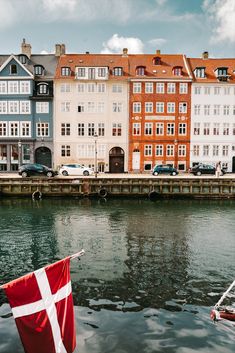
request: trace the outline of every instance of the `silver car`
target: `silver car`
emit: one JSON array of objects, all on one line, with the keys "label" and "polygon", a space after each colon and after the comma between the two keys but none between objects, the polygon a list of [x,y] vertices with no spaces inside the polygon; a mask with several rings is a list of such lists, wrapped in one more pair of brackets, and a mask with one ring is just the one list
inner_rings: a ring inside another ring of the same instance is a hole
[{"label": "silver car", "polygon": [[68,175],[75,176],[79,175],[88,176],[94,174],[94,173],[93,169],[90,168],[82,165],[80,164],[63,164],[59,170],[59,174],[61,174],[64,176],[70,176]]}]

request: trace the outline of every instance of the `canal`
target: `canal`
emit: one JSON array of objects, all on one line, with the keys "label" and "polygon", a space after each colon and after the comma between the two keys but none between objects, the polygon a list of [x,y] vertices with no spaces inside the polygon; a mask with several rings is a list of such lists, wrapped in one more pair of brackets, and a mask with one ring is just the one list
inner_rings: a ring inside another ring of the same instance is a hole
[{"label": "canal", "polygon": [[[214,323],[210,321],[210,310],[235,277],[235,200],[161,200],[154,202],[143,199],[77,199],[44,199],[40,200],[0,198],[0,284],[2,284],[83,249],[87,252],[80,260],[71,260],[71,273],[77,331],[77,353],[191,353],[195,352],[210,353],[235,353],[235,327],[228,323]],[[24,353],[3,291],[0,291],[0,353]]]}]

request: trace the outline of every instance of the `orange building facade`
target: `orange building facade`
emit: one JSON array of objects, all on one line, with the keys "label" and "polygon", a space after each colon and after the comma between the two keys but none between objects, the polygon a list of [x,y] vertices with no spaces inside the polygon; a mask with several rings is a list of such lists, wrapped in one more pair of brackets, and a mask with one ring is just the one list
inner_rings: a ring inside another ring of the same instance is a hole
[{"label": "orange building facade", "polygon": [[184,171],[188,170],[190,163],[190,127],[191,105],[191,89],[192,77],[188,67],[186,58],[182,55],[162,55],[158,50],[156,55],[129,55],[130,72],[129,103],[129,115],[130,119],[129,128],[129,172],[148,172],[157,164],[169,164],[176,167],[180,171]]}]

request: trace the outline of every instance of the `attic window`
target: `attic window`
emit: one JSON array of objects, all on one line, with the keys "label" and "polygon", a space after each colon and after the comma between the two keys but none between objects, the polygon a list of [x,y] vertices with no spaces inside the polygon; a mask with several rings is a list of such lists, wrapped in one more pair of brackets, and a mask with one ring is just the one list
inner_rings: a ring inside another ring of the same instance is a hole
[{"label": "attic window", "polygon": [[44,71],[44,67],[41,65],[35,65],[34,68],[34,74],[38,76],[39,76],[43,75]]},{"label": "attic window", "polygon": [[113,70],[113,75],[116,76],[122,76],[123,74],[123,68],[121,67],[114,67]]},{"label": "attic window", "polygon": [[173,70],[173,74],[176,76],[181,76],[182,74],[182,67],[174,67]]},{"label": "attic window", "polygon": [[136,67],[136,75],[140,76],[144,76],[145,74],[145,67],[143,66],[140,66]]},{"label": "attic window", "polygon": [[70,67],[61,67],[61,75],[64,76],[70,76],[71,72]]},{"label": "attic window", "polygon": [[39,83],[38,86],[38,91],[37,89],[38,94],[40,94],[47,95],[49,92],[49,87],[47,83]]},{"label": "attic window", "polygon": [[216,69],[216,71],[215,69],[216,75],[219,81],[227,81],[229,77],[228,72],[228,68],[226,67],[220,67]]},{"label": "attic window", "polygon": [[160,57],[157,57],[153,58],[153,65],[161,65],[161,58]]},{"label": "attic window", "polygon": [[17,65],[13,64],[11,65],[10,66],[10,74],[12,75],[17,74]]},{"label": "attic window", "polygon": [[22,64],[26,64],[27,62],[27,56],[25,55],[19,55],[19,60],[21,63]]},{"label": "attic window", "polygon": [[205,78],[205,67],[196,67],[194,71],[195,77],[200,78]]}]

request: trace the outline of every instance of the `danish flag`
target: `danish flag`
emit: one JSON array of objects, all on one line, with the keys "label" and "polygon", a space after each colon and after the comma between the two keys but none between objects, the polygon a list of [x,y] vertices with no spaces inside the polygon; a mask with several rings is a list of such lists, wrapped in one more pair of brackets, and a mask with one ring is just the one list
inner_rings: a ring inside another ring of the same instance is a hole
[{"label": "danish flag", "polygon": [[73,304],[70,276],[70,259],[78,256],[82,253],[78,253],[19,278],[8,283],[2,286],[8,298],[24,349],[26,353],[72,353],[76,346],[76,337]]}]

